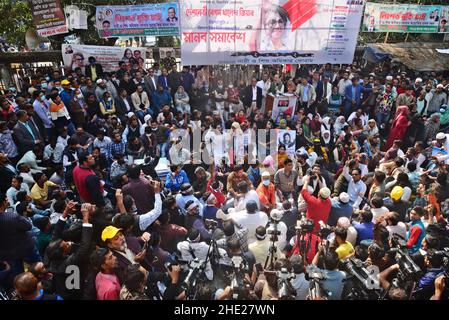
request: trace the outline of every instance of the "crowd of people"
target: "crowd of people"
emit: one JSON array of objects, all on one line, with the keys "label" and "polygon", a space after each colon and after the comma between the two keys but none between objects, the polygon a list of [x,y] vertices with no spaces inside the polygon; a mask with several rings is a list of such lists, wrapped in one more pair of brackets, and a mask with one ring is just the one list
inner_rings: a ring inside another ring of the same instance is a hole
[{"label": "crowd of people", "polygon": [[[105,72],[92,56],[84,74],[82,70],[36,70],[20,87],[5,90],[0,96],[0,292],[2,299],[42,300],[81,299],[91,300],[216,299],[300,299],[446,299],[448,263],[449,167],[448,101],[449,81],[442,74],[433,72],[413,76],[388,64],[363,66],[354,65],[266,66],[249,71],[185,65],[180,73],[174,57],[145,70],[141,64],[121,61],[116,72]],[[283,115],[281,119],[271,119],[270,96],[297,96],[295,113]],[[378,286],[374,288],[361,284],[353,270],[371,270]],[[295,138],[276,145],[280,130],[294,132]],[[203,137],[200,144],[190,143],[198,136]],[[296,153],[287,153],[293,143]]]}]

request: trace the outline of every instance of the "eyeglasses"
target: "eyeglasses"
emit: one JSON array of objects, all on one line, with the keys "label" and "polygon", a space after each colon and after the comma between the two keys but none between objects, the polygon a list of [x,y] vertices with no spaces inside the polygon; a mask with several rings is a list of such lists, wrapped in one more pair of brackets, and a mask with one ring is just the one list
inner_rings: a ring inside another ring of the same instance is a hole
[{"label": "eyeglasses", "polygon": [[273,26],[277,24],[282,25],[284,25],[284,21],[281,19],[278,20],[272,19],[268,21],[268,25],[272,25]]}]

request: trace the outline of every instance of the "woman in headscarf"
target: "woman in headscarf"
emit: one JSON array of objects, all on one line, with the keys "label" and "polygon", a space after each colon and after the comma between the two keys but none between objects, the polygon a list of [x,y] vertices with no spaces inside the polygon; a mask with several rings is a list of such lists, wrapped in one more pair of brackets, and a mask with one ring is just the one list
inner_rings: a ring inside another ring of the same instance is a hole
[{"label": "woman in headscarf", "polygon": [[336,136],[340,136],[342,133],[344,127],[347,126],[346,120],[344,116],[339,116],[336,121],[334,125],[334,131]]},{"label": "woman in headscarf", "polygon": [[395,119],[393,120],[392,127],[389,137],[385,146],[384,145],[384,150],[388,150],[392,147],[394,140],[403,140],[407,130],[411,123],[408,119],[409,110],[408,106],[401,106],[397,108]]},{"label": "woman in headscarf", "polygon": [[307,149],[311,144],[309,140],[304,136],[303,128],[300,125],[297,126],[296,135],[296,150],[297,150],[303,147]]},{"label": "woman in headscarf", "polygon": [[306,139],[311,142],[312,140],[312,132],[310,126],[311,121],[309,117],[305,117],[304,120],[303,124],[302,122],[302,127],[303,133]]},{"label": "woman in headscarf", "polygon": [[368,126],[367,124],[364,128],[364,132],[362,133],[366,134],[367,138],[372,137],[373,137],[379,134],[379,130],[377,126],[376,120],[372,119],[371,118],[368,122]]},{"label": "woman in headscarf", "polygon": [[176,109],[184,114],[186,113],[190,114],[191,112],[191,108],[189,102],[190,99],[183,86],[179,86],[177,91],[175,94],[175,101]]}]

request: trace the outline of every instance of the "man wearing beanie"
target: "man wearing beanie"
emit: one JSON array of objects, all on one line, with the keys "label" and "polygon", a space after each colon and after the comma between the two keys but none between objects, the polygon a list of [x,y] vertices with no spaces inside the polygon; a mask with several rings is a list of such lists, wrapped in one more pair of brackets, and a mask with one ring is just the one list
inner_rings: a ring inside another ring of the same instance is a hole
[{"label": "man wearing beanie", "polygon": [[313,220],[315,225],[314,232],[320,231],[319,221],[324,221],[322,222],[327,223],[328,219],[331,209],[330,191],[327,187],[320,189],[318,197],[314,197],[314,196],[310,194],[307,188],[310,182],[310,177],[305,175],[304,180],[304,184],[301,193],[302,196],[307,203],[307,207],[306,218]]},{"label": "man wearing beanie", "polygon": [[256,241],[256,229],[260,226],[266,226],[268,222],[268,218],[266,214],[258,210],[258,205],[255,200],[251,200],[246,203],[246,210],[233,212],[231,214],[231,218],[236,224],[248,229],[248,245]]}]

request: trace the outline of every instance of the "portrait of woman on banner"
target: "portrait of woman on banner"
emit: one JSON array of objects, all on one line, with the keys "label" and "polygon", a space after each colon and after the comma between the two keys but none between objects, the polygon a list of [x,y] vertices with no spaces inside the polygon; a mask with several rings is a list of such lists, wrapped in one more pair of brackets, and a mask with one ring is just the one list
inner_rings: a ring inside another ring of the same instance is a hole
[{"label": "portrait of woman on banner", "polygon": [[278,1],[277,0],[275,5],[272,0],[264,0],[262,4],[260,23],[256,26],[250,45],[250,50],[262,52],[265,51],[292,51],[291,44],[294,44],[293,37],[294,33],[290,32],[292,28],[290,18],[288,12],[281,6],[277,5]]}]

